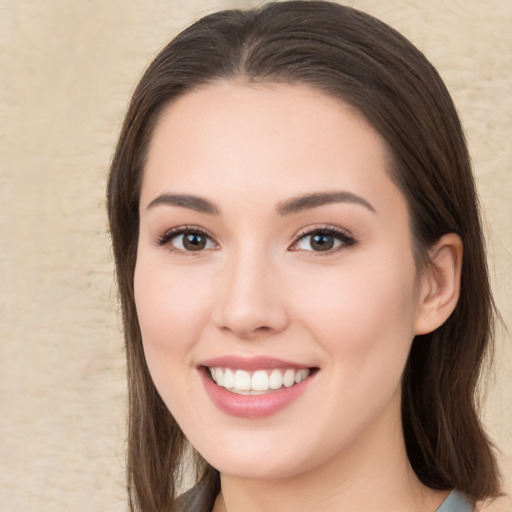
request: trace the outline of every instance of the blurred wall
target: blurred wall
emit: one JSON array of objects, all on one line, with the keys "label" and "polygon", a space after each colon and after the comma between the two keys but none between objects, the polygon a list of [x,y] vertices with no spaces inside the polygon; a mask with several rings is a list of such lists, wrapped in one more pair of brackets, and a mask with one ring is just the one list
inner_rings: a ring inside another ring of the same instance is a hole
[{"label": "blurred wall", "polygon": [[[123,351],[104,204],[105,177],[128,98],[144,67],[171,36],[205,13],[221,8],[256,6],[257,1],[213,0],[0,0],[0,323],[0,508],[11,512],[126,511],[124,484],[125,416],[126,402]],[[483,206],[496,299],[506,324],[512,329],[512,2],[508,0],[423,1],[415,0],[353,0],[348,3],[381,18],[408,36],[436,64],[454,97],[467,132]],[[487,426],[498,447],[508,456],[512,456],[512,347],[510,335],[501,330],[496,358],[497,367],[484,410]]]}]

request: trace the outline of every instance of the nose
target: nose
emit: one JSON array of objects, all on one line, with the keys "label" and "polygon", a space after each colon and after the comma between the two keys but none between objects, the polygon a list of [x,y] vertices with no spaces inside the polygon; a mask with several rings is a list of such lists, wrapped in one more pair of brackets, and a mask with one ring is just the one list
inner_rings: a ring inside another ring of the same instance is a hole
[{"label": "nose", "polygon": [[245,340],[252,340],[272,335],[283,331],[288,325],[288,316],[286,311],[283,291],[280,285],[282,276],[267,258],[247,250],[252,254],[241,254],[226,261],[226,266],[220,277],[222,282],[219,288],[218,302],[215,307],[213,318],[214,322],[220,330]]}]

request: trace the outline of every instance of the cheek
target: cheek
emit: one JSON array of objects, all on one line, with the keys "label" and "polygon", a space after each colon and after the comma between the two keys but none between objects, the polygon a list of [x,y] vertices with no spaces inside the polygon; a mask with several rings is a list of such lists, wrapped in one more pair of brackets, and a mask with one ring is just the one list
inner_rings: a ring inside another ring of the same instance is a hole
[{"label": "cheek", "polygon": [[137,314],[141,331],[145,355],[150,372],[158,389],[165,382],[182,373],[192,365],[194,343],[200,337],[203,323],[201,319],[208,315],[209,290],[200,284],[205,282],[200,275],[187,273],[171,267],[159,261],[153,261],[142,254],[137,262],[134,278],[134,291]]},{"label": "cheek", "polygon": [[198,273],[183,272],[183,269],[170,267],[165,261],[157,261],[143,253],[137,261],[134,278],[134,291],[137,314],[141,331],[145,357],[148,368],[155,386],[167,407],[178,421],[184,417],[195,416],[194,408],[200,401],[193,381],[194,371],[194,349],[203,332],[205,315],[208,316],[209,290],[204,286],[205,278]]},{"label": "cheek", "polygon": [[356,266],[347,264],[346,271],[338,267],[330,273],[317,274],[315,279],[303,278],[302,287],[294,291],[296,316],[302,319],[304,327],[328,355],[325,375],[330,377],[329,385],[330,393],[325,395],[322,411],[329,420],[325,422],[319,436],[331,437],[343,443],[355,436],[373,422],[399,393],[401,379],[414,334],[415,302],[415,289],[414,285],[416,272],[414,262],[405,262],[402,255],[401,264],[382,258],[378,264]]},{"label": "cheek", "polygon": [[372,258],[370,262],[360,258],[356,264],[326,270],[309,277],[304,272],[300,281],[301,286],[292,292],[295,299],[294,306],[298,312],[296,316],[303,319],[306,326],[313,331],[316,339],[321,341],[327,351],[341,357],[349,355],[353,358],[362,360],[379,359],[382,365],[386,360],[395,361],[397,357],[402,360],[406,357],[414,334],[414,323],[416,307],[415,290],[414,286],[416,271],[413,259],[404,261],[403,255],[399,258],[391,253],[380,258]]}]

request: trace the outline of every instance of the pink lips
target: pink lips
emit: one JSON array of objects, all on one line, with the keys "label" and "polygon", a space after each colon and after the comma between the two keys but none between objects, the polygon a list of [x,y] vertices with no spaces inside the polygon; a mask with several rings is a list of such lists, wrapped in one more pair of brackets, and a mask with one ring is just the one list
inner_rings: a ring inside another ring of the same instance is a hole
[{"label": "pink lips", "polygon": [[273,358],[263,357],[256,357],[246,358],[235,356],[223,356],[202,361],[198,366],[217,367],[222,367],[238,369],[249,371],[255,371],[261,369],[286,369],[290,368],[295,369],[302,369],[309,368],[309,366]]},{"label": "pink lips", "polygon": [[303,394],[310,382],[311,377],[307,378],[301,382],[290,387],[285,387],[258,395],[242,395],[231,392],[215,383],[211,378],[207,367],[218,367],[244,370],[248,372],[269,369],[287,369],[291,368],[296,370],[309,368],[309,366],[267,357],[245,358],[234,356],[224,356],[203,361],[197,366],[207,393],[212,401],[220,410],[229,415],[242,418],[253,419],[262,418],[274,414],[283,409]]}]

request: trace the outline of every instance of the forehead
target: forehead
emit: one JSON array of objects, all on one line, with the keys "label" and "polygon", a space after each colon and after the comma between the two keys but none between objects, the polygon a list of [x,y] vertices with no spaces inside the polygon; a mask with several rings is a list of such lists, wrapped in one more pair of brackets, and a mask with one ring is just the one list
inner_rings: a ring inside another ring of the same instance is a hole
[{"label": "forehead", "polygon": [[164,191],[205,195],[216,193],[230,199],[243,196],[245,192],[276,202],[296,194],[342,189],[359,195],[382,196],[387,190],[396,195],[397,191],[388,175],[388,157],[384,141],[359,114],[340,101],[307,86],[280,84],[253,84],[230,82],[223,82],[206,86],[182,96],[164,110],[154,131],[144,172],[141,203],[147,202]]}]

